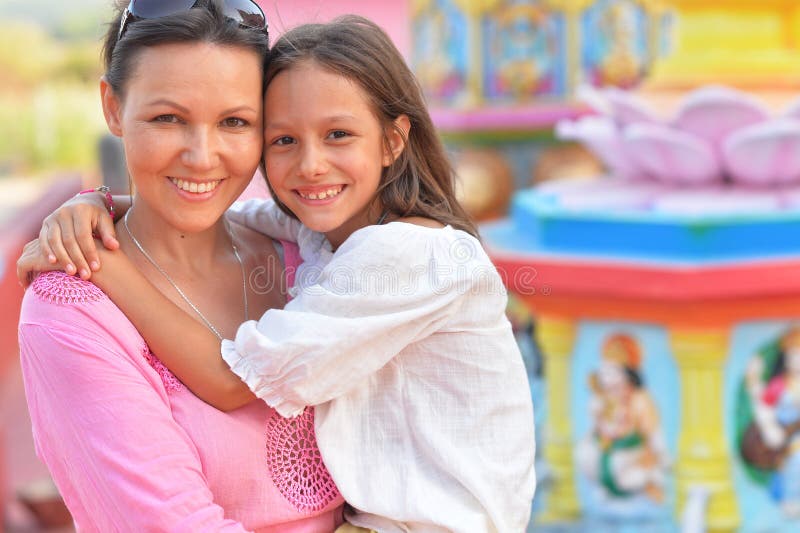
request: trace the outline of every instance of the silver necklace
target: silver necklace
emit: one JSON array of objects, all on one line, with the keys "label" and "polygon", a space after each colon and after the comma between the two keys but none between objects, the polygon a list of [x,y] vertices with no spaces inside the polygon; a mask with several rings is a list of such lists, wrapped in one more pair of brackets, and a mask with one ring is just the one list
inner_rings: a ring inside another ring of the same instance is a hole
[{"label": "silver necklace", "polygon": [[[190,306],[203,322],[214,334],[221,341],[223,338],[217,329],[203,314],[198,308],[186,295],[168,274],[150,255],[132,233],[128,225],[128,216],[133,209],[129,209],[123,218],[123,226],[134,244],[141,253],[163,276],[173,287],[183,300]],[[245,269],[226,219],[225,221],[226,229],[230,238],[233,252],[241,268],[243,287],[244,317],[246,322],[249,316]]]}]

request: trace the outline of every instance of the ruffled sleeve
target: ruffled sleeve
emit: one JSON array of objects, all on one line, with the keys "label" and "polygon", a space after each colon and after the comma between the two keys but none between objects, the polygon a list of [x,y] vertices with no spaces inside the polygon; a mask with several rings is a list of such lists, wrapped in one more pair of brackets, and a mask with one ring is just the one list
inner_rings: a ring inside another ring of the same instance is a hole
[{"label": "ruffled sleeve", "polygon": [[298,289],[293,300],[282,310],[270,310],[258,321],[249,321],[240,326],[234,341],[223,340],[222,355],[233,371],[245,381],[254,393],[284,416],[296,416],[308,405],[316,405],[342,395],[387,364],[404,348],[442,328],[458,311],[462,297],[469,292],[481,269],[498,276],[476,239],[452,228],[434,229],[396,222],[383,226],[371,226],[354,233],[324,266],[306,264],[298,273]]},{"label": "ruffled sleeve", "polygon": [[302,226],[299,221],[286,215],[275,203],[272,198],[266,199],[251,199],[241,202],[235,202],[227,212],[230,219],[248,228],[276,239],[297,242],[299,233]]}]

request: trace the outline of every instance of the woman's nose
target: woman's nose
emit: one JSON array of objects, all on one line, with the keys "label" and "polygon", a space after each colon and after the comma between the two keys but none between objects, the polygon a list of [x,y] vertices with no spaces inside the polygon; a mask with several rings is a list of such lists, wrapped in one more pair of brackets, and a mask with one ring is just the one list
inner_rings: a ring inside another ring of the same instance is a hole
[{"label": "woman's nose", "polygon": [[187,145],[183,153],[183,162],[188,168],[199,171],[207,171],[212,170],[219,166],[220,159],[219,148],[219,143],[215,133],[205,128],[195,128],[191,135],[187,136]]}]

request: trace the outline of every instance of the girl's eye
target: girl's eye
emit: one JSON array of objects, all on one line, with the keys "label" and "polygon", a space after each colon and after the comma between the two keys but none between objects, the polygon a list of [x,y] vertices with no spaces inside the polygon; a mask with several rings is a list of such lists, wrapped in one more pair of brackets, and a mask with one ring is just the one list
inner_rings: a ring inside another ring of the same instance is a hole
[{"label": "girl's eye", "polygon": [[223,120],[223,126],[231,128],[235,128],[244,127],[248,125],[248,121],[235,117],[231,117]]},{"label": "girl's eye", "polygon": [[341,139],[346,137],[349,136],[349,133],[345,131],[341,130],[335,130],[335,131],[330,132],[329,137],[335,139]]},{"label": "girl's eye", "polygon": [[157,116],[153,119],[154,122],[171,123],[175,123],[179,122],[178,116],[171,114],[165,114]]},{"label": "girl's eye", "polygon": [[280,146],[294,143],[294,139],[292,137],[288,136],[284,136],[277,138],[273,143]]}]

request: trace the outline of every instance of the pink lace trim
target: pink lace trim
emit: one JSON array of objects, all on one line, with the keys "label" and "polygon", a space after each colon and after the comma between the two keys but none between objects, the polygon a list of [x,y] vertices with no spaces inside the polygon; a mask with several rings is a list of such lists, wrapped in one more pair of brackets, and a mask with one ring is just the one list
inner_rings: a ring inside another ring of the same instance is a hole
[{"label": "pink lace trim", "polygon": [[31,286],[35,294],[42,299],[49,302],[59,304],[66,304],[81,303],[91,301],[98,301],[105,297],[104,293],[92,283],[59,271],[40,273]]},{"label": "pink lace trim", "polygon": [[285,418],[273,411],[267,422],[267,462],[272,479],[279,491],[301,513],[318,512],[326,507],[339,496],[339,491],[323,462],[316,441],[314,425],[314,409],[308,406],[301,415],[294,418]]},{"label": "pink lace trim", "polygon": [[182,390],[184,386],[180,380],[167,368],[149,348],[146,344],[142,349],[142,353],[147,361],[159,375],[168,393],[176,392]]}]

